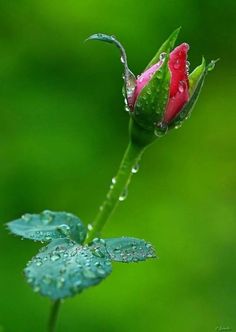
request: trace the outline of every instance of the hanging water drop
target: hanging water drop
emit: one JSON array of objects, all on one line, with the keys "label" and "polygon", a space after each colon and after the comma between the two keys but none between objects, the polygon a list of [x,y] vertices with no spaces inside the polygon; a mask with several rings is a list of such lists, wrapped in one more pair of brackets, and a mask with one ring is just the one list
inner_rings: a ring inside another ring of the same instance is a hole
[{"label": "hanging water drop", "polygon": [[214,69],[215,65],[215,64],[217,60],[216,61],[212,60],[208,66],[208,68],[207,66],[208,71],[212,71]]},{"label": "hanging water drop", "polygon": [[139,170],[140,166],[138,162],[137,164],[134,165],[131,171],[132,171],[133,174],[136,174]]},{"label": "hanging water drop", "polygon": [[154,129],[154,134],[158,137],[162,137],[167,133],[168,129],[168,127],[166,123],[162,122],[161,121],[158,125],[157,123],[157,126],[155,130]]},{"label": "hanging water drop", "polygon": [[174,128],[177,129],[179,129],[182,125],[182,123],[180,122],[176,124]]},{"label": "hanging water drop", "polygon": [[119,197],[119,201],[123,201],[127,198],[128,194],[128,190],[126,187]]},{"label": "hanging water drop", "polygon": [[126,63],[125,62],[124,56],[122,55],[120,59],[122,64]]}]

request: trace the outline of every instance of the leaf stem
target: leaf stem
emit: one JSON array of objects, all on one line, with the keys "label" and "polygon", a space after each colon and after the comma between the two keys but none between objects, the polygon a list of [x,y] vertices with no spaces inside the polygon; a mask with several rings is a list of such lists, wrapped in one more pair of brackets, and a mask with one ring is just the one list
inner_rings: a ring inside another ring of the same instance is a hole
[{"label": "leaf stem", "polygon": [[48,324],[48,332],[53,332],[55,331],[57,319],[60,307],[61,302],[58,298],[58,300],[54,301],[51,308]]},{"label": "leaf stem", "polygon": [[109,190],[103,203],[99,208],[99,210],[89,231],[86,243],[89,243],[94,237],[98,237],[103,227],[110,217],[113,212],[127,189],[131,179],[132,175],[132,169],[139,161],[144,150],[144,147],[138,145],[131,141],[128,145],[123,158],[120,165],[117,175],[112,179],[112,183]]}]

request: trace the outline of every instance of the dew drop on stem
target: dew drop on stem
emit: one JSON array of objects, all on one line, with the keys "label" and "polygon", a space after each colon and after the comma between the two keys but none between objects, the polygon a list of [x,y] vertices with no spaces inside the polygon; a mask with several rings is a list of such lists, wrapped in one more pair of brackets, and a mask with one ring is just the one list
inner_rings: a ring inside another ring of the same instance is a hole
[{"label": "dew drop on stem", "polygon": [[126,187],[119,197],[119,201],[123,201],[127,198],[128,194],[128,190]]},{"label": "dew drop on stem", "polygon": [[134,165],[131,171],[134,175],[135,174],[139,171],[140,166],[138,162],[137,164]]}]

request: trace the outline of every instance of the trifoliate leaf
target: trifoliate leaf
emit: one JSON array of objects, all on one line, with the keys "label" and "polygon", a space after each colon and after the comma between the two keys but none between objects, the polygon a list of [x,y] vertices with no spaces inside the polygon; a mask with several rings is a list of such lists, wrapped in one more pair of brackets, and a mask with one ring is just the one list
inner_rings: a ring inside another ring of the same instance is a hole
[{"label": "trifoliate leaf", "polygon": [[149,258],[156,258],[155,250],[151,244],[146,242],[146,241],[135,238],[129,237],[122,237],[120,238],[115,238],[105,239],[106,249],[110,257],[113,261],[117,261],[127,263],[134,262],[143,261]]},{"label": "trifoliate leaf", "polygon": [[30,261],[25,269],[25,273],[28,283],[31,285],[35,292],[39,292],[41,295],[49,297],[54,300],[69,297],[81,292],[86,288],[93,286],[101,282],[104,278],[110,274],[112,270],[110,258],[108,258],[99,251],[95,252],[87,245],[82,246],[68,239],[58,239],[53,241],[47,246],[42,248],[39,253]]},{"label": "trifoliate leaf", "polygon": [[174,31],[162,45],[154,57],[150,62],[146,68],[145,71],[149,68],[151,67],[158,62],[159,62],[161,55],[161,54],[165,53],[169,54],[172,50],[173,49],[177,38],[180,31],[181,27],[180,27]]},{"label": "trifoliate leaf", "polygon": [[24,214],[21,218],[6,224],[11,232],[24,238],[29,239],[36,241],[48,241],[59,238],[70,238],[78,243],[82,243],[86,236],[86,229],[78,217],[70,213],[62,212],[43,211],[42,213],[38,214]]}]

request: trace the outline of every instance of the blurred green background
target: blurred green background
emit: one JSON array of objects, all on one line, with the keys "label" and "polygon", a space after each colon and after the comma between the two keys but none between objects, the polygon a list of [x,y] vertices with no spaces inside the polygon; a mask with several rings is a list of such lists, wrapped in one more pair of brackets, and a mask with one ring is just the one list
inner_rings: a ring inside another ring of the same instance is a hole
[{"label": "blurred green background", "polygon": [[22,270],[27,260],[36,253],[40,245],[11,236],[6,232],[4,224],[26,212],[36,213],[46,209],[66,211],[78,214],[86,224],[91,222],[115,172],[127,143],[128,114],[123,110],[122,83],[122,70],[118,50],[110,45],[94,42],[84,44],[83,40],[92,33],[101,32],[115,35],[126,47],[130,67],[137,74],[141,72],[166,37],[178,26],[182,26],[179,42],[187,41],[191,47],[189,58],[193,69],[201,60],[202,53],[209,60],[221,57],[216,70],[209,75],[191,119],[179,130],[175,130],[149,148],[144,156],[139,173],[135,175],[126,201],[121,203],[104,230],[104,236],[131,235],[149,240],[157,248],[160,259],[132,265],[114,264],[114,273],[98,287],[91,288],[80,295],[66,301],[61,312],[58,331],[111,332],[157,332],[185,332],[214,331],[219,327],[228,327],[236,331],[236,265],[236,212],[235,95],[235,59],[236,55],[235,36],[235,1],[201,0],[160,1],[56,0],[0,0],[0,218],[1,222],[0,241],[0,331],[44,332],[50,301],[34,293],[24,281]]}]

